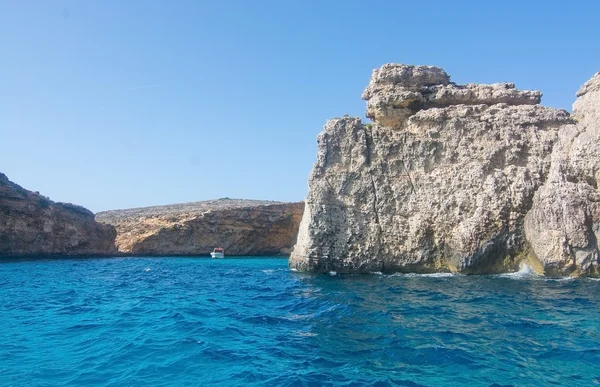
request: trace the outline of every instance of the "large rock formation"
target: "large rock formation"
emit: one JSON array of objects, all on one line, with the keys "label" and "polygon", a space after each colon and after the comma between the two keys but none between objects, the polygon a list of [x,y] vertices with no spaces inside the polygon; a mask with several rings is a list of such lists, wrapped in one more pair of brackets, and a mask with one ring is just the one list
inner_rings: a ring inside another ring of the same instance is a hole
[{"label": "large rock formation", "polygon": [[10,181],[4,174],[0,173],[0,256],[52,255],[62,256],[109,255],[116,253],[115,238],[117,233],[113,227],[95,222],[93,213],[80,206],[64,203],[56,203],[41,195],[27,190]]},{"label": "large rock formation", "polygon": [[[359,118],[346,117],[330,120],[318,138],[318,156],[309,179],[309,192],[296,246],[290,258],[290,266],[299,270],[351,272],[392,271],[490,273],[517,270],[524,259],[539,270],[551,273],[579,272],[593,276],[598,263],[595,241],[598,225],[598,210],[593,204],[597,196],[598,148],[589,146],[598,142],[598,101],[596,80],[585,85],[575,106],[577,125],[566,111],[539,106],[541,92],[519,90],[509,83],[486,85],[455,85],[441,68],[388,64],[375,71],[363,96],[367,103],[367,116],[375,123],[363,124]],[[564,216],[573,219],[573,229],[564,230]],[[554,177],[564,183],[558,191],[551,181]],[[564,167],[566,157],[572,166],[567,174]]]},{"label": "large rock formation", "polygon": [[123,253],[138,255],[207,255],[215,247],[224,247],[226,255],[288,255],[296,240],[299,225],[304,207],[303,203],[283,203],[267,201],[221,199],[211,201],[102,212],[97,214],[98,220],[115,226],[118,232],[117,243],[119,250]]},{"label": "large rock formation", "polygon": [[545,183],[535,194],[533,207],[525,219],[525,233],[531,244],[532,251],[542,262],[548,273],[561,275],[568,274],[574,275],[581,274],[598,276],[599,260],[598,239],[600,235],[600,193],[598,189],[600,178],[600,73],[597,73],[591,80],[584,84],[577,94],[578,99],[573,106],[573,116],[578,124],[569,126],[562,130],[558,141],[554,147],[550,171]]}]

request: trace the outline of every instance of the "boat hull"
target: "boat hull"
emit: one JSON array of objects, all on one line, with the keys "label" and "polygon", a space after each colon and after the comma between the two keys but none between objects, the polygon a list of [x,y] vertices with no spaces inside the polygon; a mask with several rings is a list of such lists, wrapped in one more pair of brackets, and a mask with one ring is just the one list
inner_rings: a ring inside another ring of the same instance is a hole
[{"label": "boat hull", "polygon": [[220,252],[214,252],[210,253],[212,258],[215,259],[219,259],[224,258],[224,254]]}]

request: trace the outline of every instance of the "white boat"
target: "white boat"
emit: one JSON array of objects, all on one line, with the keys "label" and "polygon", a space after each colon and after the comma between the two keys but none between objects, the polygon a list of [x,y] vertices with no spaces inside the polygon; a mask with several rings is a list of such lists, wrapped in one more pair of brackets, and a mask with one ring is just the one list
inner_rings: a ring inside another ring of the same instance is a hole
[{"label": "white boat", "polygon": [[224,249],[222,248],[214,248],[213,252],[210,253],[211,257],[214,258],[224,258]]}]

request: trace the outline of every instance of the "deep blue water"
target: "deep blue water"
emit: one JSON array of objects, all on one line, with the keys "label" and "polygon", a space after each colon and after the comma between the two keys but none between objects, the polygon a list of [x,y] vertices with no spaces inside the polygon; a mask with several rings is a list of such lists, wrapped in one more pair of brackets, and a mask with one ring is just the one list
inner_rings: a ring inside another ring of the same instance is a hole
[{"label": "deep blue water", "polygon": [[289,272],[285,258],[246,258],[215,260],[204,258],[117,258],[69,260],[13,260],[0,262],[0,386],[104,385],[109,386],[285,385],[513,386],[587,386],[600,384],[600,281],[544,279],[520,274],[509,276],[311,275]]}]

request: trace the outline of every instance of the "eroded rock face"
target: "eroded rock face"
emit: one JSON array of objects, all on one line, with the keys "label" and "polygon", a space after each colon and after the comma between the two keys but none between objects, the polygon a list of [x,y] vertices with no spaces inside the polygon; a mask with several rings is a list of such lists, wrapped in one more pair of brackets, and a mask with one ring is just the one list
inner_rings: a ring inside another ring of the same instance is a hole
[{"label": "eroded rock face", "polygon": [[[493,273],[517,270],[523,260],[541,271],[552,273],[555,267],[560,269],[565,255],[555,255],[557,239],[554,236],[543,241],[544,227],[551,229],[561,223],[560,216],[574,219],[572,238],[584,252],[574,253],[582,270],[598,254],[590,250],[590,242],[597,235],[596,207],[589,204],[597,195],[595,175],[600,158],[594,145],[592,151],[588,143],[597,141],[590,131],[597,112],[590,108],[598,98],[593,96],[595,84],[586,84],[576,105],[575,117],[582,121],[576,124],[566,111],[539,106],[541,92],[517,90],[513,84],[455,85],[440,67],[387,65],[375,71],[362,98],[367,100],[367,116],[374,120],[374,124],[362,124],[359,118],[331,119],[318,137],[318,158],[309,178],[309,192],[297,242],[290,258],[290,267],[308,271],[373,272],[374,271]],[[575,185],[557,193],[549,188],[553,174],[563,170],[565,151],[570,154],[571,168],[583,171],[570,177]],[[572,209],[551,211],[557,219],[554,223],[547,220],[549,202],[558,207],[557,197],[573,197],[573,191],[582,191],[577,200],[573,199]],[[594,139],[582,139],[580,133],[585,132]],[[580,138],[581,146],[568,139]],[[552,153],[555,145],[564,151]],[[525,218],[529,226],[525,239]]]},{"label": "eroded rock face", "polygon": [[88,255],[101,256],[114,254],[117,252],[115,244],[116,230],[111,226],[97,223],[92,212],[80,206],[64,203],[56,203],[41,195],[27,190],[10,181],[4,174],[0,173],[0,256],[52,255],[63,256],[84,256]]},{"label": "eroded rock face", "polygon": [[369,84],[363,93],[362,98],[367,101],[367,117],[384,126],[397,127],[402,127],[408,117],[420,110],[435,107],[445,107],[455,105],[488,105],[504,103],[510,105],[534,105],[540,103],[542,94],[538,91],[518,91],[513,83],[501,83],[489,85],[470,84],[464,85],[451,84],[449,75],[441,68],[430,66],[410,66],[399,64],[387,64],[378,69],[374,70]]},{"label": "eroded rock face", "polygon": [[226,255],[288,255],[296,240],[299,225],[303,211],[304,203],[285,203],[262,201],[220,199],[209,201],[134,209],[102,212],[97,214],[98,221],[115,226],[118,232],[117,244],[121,252],[136,255],[207,255],[216,247],[224,247]]},{"label": "eroded rock face", "polygon": [[526,235],[531,244],[532,251],[543,263],[548,273],[560,275],[580,275],[599,276],[599,263],[598,239],[600,235],[600,193],[597,188],[600,178],[600,74],[599,72],[577,92],[578,99],[573,106],[573,115],[578,124],[565,127],[554,149],[550,171],[546,183],[536,192],[532,209],[526,217],[525,228]]}]

